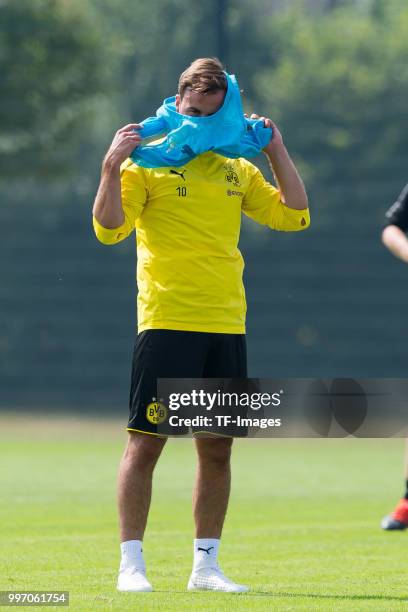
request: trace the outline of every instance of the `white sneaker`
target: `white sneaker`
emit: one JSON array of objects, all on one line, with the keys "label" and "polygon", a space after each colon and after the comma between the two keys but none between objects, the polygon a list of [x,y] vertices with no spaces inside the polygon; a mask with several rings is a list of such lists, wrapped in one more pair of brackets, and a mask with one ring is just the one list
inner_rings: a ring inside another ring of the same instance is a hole
[{"label": "white sneaker", "polygon": [[152,586],[147,579],[144,571],[140,569],[135,568],[131,568],[119,572],[118,580],[117,585],[117,590],[121,591],[136,592],[149,592],[153,591]]},{"label": "white sneaker", "polygon": [[193,571],[189,581],[187,589],[190,591],[203,591],[208,590],[212,591],[235,592],[248,592],[249,587],[235,583],[226,577],[218,566],[217,567],[205,568],[199,570]]}]

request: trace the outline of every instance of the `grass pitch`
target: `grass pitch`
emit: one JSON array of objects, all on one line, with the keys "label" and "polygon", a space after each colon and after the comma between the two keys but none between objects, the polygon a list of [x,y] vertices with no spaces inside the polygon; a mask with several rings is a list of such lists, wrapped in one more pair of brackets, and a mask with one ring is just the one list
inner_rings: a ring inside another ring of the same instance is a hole
[{"label": "grass pitch", "polygon": [[236,441],[233,457],[233,490],[220,552],[221,565],[227,575],[252,587],[249,594],[187,593],[186,587],[191,567],[193,528],[190,502],[195,460],[191,441],[169,440],[157,469],[150,517],[144,545],[148,574],[156,591],[150,594],[119,594],[115,588],[119,556],[115,494],[117,466],[126,440],[123,421],[107,420],[101,423],[88,419],[11,416],[0,415],[1,492],[0,499],[0,537],[1,547],[0,590],[69,590],[71,610],[202,610],[211,611],[230,610],[408,610],[407,533],[384,533],[378,528],[381,517],[391,509],[401,493],[403,440],[280,440]]}]

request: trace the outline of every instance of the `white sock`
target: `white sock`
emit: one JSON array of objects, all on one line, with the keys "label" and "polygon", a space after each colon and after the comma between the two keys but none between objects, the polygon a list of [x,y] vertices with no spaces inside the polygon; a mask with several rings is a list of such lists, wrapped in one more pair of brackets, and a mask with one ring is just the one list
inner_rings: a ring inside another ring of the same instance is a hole
[{"label": "white sock", "polygon": [[136,569],[140,571],[145,572],[145,562],[143,557],[142,546],[142,540],[129,540],[121,543],[121,555],[120,572],[129,569]]},{"label": "white sock", "polygon": [[217,560],[220,541],[219,539],[205,538],[194,540],[194,556],[193,571],[197,571],[201,569],[212,567],[217,567]]}]

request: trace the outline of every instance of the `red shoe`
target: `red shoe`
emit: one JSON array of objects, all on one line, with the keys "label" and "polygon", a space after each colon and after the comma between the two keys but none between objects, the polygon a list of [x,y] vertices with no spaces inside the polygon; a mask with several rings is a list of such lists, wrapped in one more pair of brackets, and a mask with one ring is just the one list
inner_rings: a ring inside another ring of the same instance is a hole
[{"label": "red shoe", "polygon": [[403,498],[399,502],[393,513],[383,518],[381,523],[381,527],[385,530],[405,530],[408,526],[408,499]]}]

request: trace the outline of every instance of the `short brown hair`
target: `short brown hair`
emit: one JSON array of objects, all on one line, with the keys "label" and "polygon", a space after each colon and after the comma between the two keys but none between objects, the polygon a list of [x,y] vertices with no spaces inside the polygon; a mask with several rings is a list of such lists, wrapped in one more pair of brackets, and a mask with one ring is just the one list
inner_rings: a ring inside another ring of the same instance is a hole
[{"label": "short brown hair", "polygon": [[195,60],[191,64],[180,76],[178,90],[181,99],[187,89],[191,89],[196,92],[203,94],[220,90],[227,91],[227,81],[224,73],[224,69],[222,64],[218,58],[215,57],[211,58],[200,58]]}]

